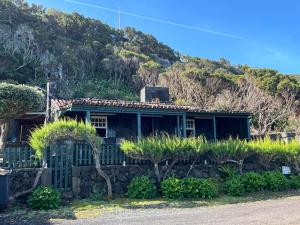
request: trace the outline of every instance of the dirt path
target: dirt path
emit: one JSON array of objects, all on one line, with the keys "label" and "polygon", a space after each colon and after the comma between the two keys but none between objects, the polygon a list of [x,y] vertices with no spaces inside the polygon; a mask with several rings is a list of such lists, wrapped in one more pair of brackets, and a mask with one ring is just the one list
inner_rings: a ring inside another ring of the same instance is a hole
[{"label": "dirt path", "polygon": [[202,224],[211,224],[226,225],[245,224],[249,225],[276,224],[280,225],[287,224],[300,224],[300,197],[290,197],[281,199],[239,204],[211,207],[193,208],[159,209],[127,210],[116,212],[107,213],[98,218],[79,220],[68,220],[55,222],[55,224],[61,224],[65,225],[70,224],[79,224],[90,225],[95,224],[108,225],[110,224],[139,225],[143,224],[148,225],[153,225]]}]

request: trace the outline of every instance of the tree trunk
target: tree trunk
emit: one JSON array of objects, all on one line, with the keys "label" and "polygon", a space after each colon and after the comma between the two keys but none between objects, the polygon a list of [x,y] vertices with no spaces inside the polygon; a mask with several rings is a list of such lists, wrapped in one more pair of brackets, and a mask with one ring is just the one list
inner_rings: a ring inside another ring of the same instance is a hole
[{"label": "tree trunk", "polygon": [[238,164],[239,168],[239,171],[240,175],[243,175],[243,160],[240,160]]},{"label": "tree trunk", "polygon": [[227,162],[231,162],[237,164],[238,166],[240,175],[243,175],[243,166],[244,160],[238,160],[240,161],[230,159],[229,160],[221,161],[220,163],[222,164]]},{"label": "tree trunk", "polygon": [[168,166],[166,171],[163,177],[163,181],[165,179],[171,170],[178,161],[177,159],[174,159],[170,165]]},{"label": "tree trunk", "polygon": [[0,138],[0,158],[2,158],[3,157],[3,153],[4,151],[6,138],[8,134],[8,129],[9,123],[7,122],[8,123],[3,123],[0,127],[0,135],[1,133]]},{"label": "tree trunk", "polygon": [[39,169],[34,182],[32,187],[29,189],[28,190],[17,193],[10,197],[10,200],[15,200],[15,199],[27,194],[31,193],[37,186],[41,176],[42,176],[42,174],[45,168],[47,168],[47,164],[45,156],[44,155],[43,160],[42,167],[40,168]]},{"label": "tree trunk", "polygon": [[159,169],[158,164],[156,161],[154,164],[154,171],[157,178],[157,181],[159,185],[161,181],[161,179]]},{"label": "tree trunk", "polygon": [[101,168],[99,157],[98,151],[95,148],[94,150],[94,158],[96,166],[96,169],[98,173],[101,177],[105,179],[107,186],[108,198],[109,200],[112,199],[112,185],[110,179],[110,178]]},{"label": "tree trunk", "polygon": [[296,170],[298,175],[300,175],[300,167],[298,162],[297,159],[294,161],[295,170]]},{"label": "tree trunk", "polygon": [[189,169],[186,175],[186,179],[187,178],[194,167],[195,164],[197,160],[197,159],[198,158],[194,159],[192,164],[191,164]]}]

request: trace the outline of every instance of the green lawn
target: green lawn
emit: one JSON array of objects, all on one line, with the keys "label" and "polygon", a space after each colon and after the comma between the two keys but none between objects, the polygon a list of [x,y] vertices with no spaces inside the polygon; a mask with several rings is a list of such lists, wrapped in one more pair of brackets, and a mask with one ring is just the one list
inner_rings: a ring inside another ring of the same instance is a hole
[{"label": "green lawn", "polygon": [[12,217],[23,217],[28,219],[37,218],[47,218],[48,220],[67,219],[87,218],[100,216],[103,213],[117,210],[147,208],[163,208],[167,207],[172,208],[182,208],[203,207],[216,206],[220,205],[251,202],[272,199],[300,196],[300,190],[293,191],[277,192],[267,192],[267,191],[249,194],[242,197],[234,197],[225,195],[209,200],[192,200],[188,199],[176,200],[171,200],[159,198],[148,200],[135,200],[124,198],[119,198],[109,201],[92,201],[88,199],[77,199],[63,206],[58,209],[45,211],[46,210],[31,210],[22,205],[18,204],[13,206],[1,213],[3,217],[7,216]]}]

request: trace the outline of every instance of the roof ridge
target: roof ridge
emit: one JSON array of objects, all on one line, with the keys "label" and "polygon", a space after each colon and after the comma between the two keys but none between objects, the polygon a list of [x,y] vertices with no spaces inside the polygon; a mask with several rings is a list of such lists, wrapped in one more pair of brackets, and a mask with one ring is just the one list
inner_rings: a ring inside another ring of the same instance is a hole
[{"label": "roof ridge", "polygon": [[108,107],[133,108],[150,109],[175,110],[190,112],[194,112],[213,113],[237,113],[250,114],[250,112],[244,111],[226,110],[228,111],[222,110],[206,110],[196,106],[188,105],[180,105],[173,102],[146,102],[132,101],[107,99],[85,98],[79,98],[75,99],[51,99],[56,107],[63,109],[70,107],[72,107],[73,104],[78,105],[99,106]]}]

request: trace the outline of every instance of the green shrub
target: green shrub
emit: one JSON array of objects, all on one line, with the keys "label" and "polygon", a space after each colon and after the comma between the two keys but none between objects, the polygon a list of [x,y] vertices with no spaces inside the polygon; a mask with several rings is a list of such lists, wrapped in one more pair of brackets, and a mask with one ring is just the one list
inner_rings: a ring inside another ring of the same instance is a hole
[{"label": "green shrub", "polygon": [[29,198],[28,200],[28,204],[31,208],[36,209],[45,209],[43,210],[59,208],[61,202],[60,193],[56,190],[50,187],[46,187],[42,186],[36,189]]},{"label": "green shrub", "polygon": [[34,129],[31,133],[29,141],[30,147],[34,150],[37,157],[42,158],[46,149],[57,140],[63,140],[61,139],[72,140],[85,141],[94,146],[100,148],[102,140],[97,134],[95,127],[89,123],[85,123],[82,121],[79,122],[75,120],[61,119],[44,125],[38,128]]},{"label": "green shrub", "polygon": [[90,195],[89,194],[89,199],[93,201],[100,201],[104,199],[105,191],[103,190],[99,190],[101,189],[97,188],[97,186],[93,186],[92,189],[92,191]]},{"label": "green shrub", "polygon": [[234,176],[237,176],[238,175],[238,171],[237,170],[234,166],[226,164],[224,165],[219,166],[218,170],[220,174],[221,178],[223,178],[225,180]]},{"label": "green shrub", "polygon": [[290,188],[295,189],[299,189],[300,187],[300,176],[296,176],[294,175],[290,177],[289,182]]},{"label": "green shrub", "polygon": [[263,173],[263,176],[265,180],[265,187],[267,190],[274,191],[278,191],[285,190],[289,188],[289,180],[280,172],[274,171],[271,171]]},{"label": "green shrub", "polygon": [[25,85],[19,85],[7,83],[0,82],[0,119],[1,123],[4,121],[8,121],[19,116],[24,114],[29,111],[37,111],[41,110],[44,104],[45,99],[44,98],[44,94],[39,90],[37,88]]},{"label": "green shrub", "polygon": [[240,176],[233,176],[226,180],[224,184],[224,191],[228,194],[234,196],[241,196],[245,194],[245,189],[244,185],[242,181],[242,177]]},{"label": "green shrub", "polygon": [[195,198],[210,199],[218,195],[218,188],[216,184],[216,183],[209,179],[188,178],[187,178],[185,179],[183,179],[183,189],[184,197],[191,198]]},{"label": "green shrub", "polygon": [[152,198],[156,196],[156,188],[149,177],[145,176],[138,176],[134,178],[133,179],[128,186],[128,190],[127,195],[130,197],[128,198],[141,199],[148,199]]},{"label": "green shrub", "polygon": [[257,173],[253,172],[247,172],[249,173],[245,173],[242,177],[242,182],[245,188],[246,193],[247,192],[251,192],[260,191],[264,189],[265,185],[264,177],[261,175]]},{"label": "green shrub", "polygon": [[172,199],[178,199],[183,197],[184,195],[184,190],[183,181],[173,176],[172,176],[162,181],[161,185],[161,189],[163,196]]}]

